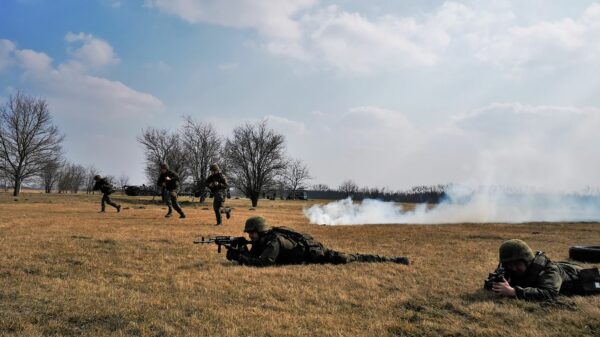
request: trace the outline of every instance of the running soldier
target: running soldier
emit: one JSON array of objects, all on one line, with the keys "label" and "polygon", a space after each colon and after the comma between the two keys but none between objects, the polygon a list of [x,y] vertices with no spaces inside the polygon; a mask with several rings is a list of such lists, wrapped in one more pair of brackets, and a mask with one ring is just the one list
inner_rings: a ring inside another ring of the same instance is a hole
[{"label": "running soldier", "polygon": [[113,202],[110,198],[110,194],[115,192],[113,185],[105,178],[102,178],[99,174],[94,176],[95,183],[93,187],[94,192],[100,190],[103,195],[101,202],[101,209],[100,213],[104,213],[105,211],[106,204],[108,204],[116,209],[118,214],[120,212],[121,206]]}]

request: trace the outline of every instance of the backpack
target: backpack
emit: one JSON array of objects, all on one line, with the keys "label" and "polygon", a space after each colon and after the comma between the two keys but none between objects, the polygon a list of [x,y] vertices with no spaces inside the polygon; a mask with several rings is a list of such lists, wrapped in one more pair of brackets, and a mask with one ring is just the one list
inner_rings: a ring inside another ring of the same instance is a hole
[{"label": "backpack", "polygon": [[286,227],[273,227],[272,230],[273,233],[280,235],[291,241],[300,245],[304,247],[304,252],[305,258],[309,259],[312,262],[319,262],[324,258],[325,254],[325,249],[323,245],[319,242],[314,239],[310,234],[300,233]]}]

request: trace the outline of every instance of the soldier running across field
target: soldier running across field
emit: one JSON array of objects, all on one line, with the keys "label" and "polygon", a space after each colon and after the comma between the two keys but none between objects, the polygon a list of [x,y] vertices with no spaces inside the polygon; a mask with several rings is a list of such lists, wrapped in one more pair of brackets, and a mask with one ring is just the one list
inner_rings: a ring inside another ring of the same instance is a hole
[{"label": "soldier running across field", "polygon": [[312,263],[321,264],[325,263],[342,264],[353,262],[389,262],[410,265],[411,261],[406,257],[389,257],[366,254],[350,254],[338,252],[328,248],[307,234],[299,233],[284,227],[276,227],[270,228],[263,217],[251,217],[246,221],[244,230],[250,238],[252,246],[250,250],[245,249],[237,250],[228,248],[227,259],[236,261],[243,265],[260,266]]},{"label": "soldier running across field", "polygon": [[161,173],[156,184],[162,188],[163,188],[163,197],[166,204],[168,208],[168,213],[164,216],[168,218],[172,216],[172,210],[175,209],[179,214],[181,219],[186,218],[186,216],[178,203],[177,198],[180,186],[180,178],[175,172],[171,171],[166,163],[162,163],[160,167]]},{"label": "soldier running across field", "polygon": [[231,215],[231,208],[227,207],[224,207],[224,204],[226,196],[226,192],[228,187],[227,180],[217,164],[212,164],[210,167],[211,175],[206,179],[206,184],[211,191],[213,195],[213,208],[215,213],[216,219],[216,226],[222,225],[222,218],[221,213],[225,213],[228,220]]},{"label": "soldier running across field", "polygon": [[503,281],[493,283],[492,290],[499,295],[528,300],[553,300],[559,295],[580,295],[596,293],[600,293],[600,276],[597,268],[584,269],[578,265],[566,262],[553,262],[540,251],[536,253],[522,240],[513,239],[504,242],[499,249],[499,257],[501,266],[505,268],[505,277]]},{"label": "soldier running across field", "polygon": [[121,206],[113,202],[110,198],[110,194],[114,193],[114,187],[106,178],[102,178],[99,174],[94,176],[95,183],[93,187],[94,192],[100,190],[103,195],[101,202],[101,209],[100,213],[105,213],[105,205],[108,204],[116,208],[117,212],[120,212]]}]

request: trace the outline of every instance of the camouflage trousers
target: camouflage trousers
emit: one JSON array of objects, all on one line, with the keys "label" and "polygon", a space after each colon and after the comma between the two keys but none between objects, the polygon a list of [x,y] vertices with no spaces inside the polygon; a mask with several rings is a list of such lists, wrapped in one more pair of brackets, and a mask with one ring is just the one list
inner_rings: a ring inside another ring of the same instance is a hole
[{"label": "camouflage trousers", "polygon": [[225,197],[225,192],[221,190],[214,193],[213,205],[213,209],[216,217],[216,220],[217,224],[222,224],[222,217],[221,213],[225,213],[230,212],[230,208],[226,207],[224,207]]},{"label": "camouflage trousers", "polygon": [[104,193],[102,198],[101,201],[101,211],[105,212],[106,204],[107,204],[115,208],[119,207],[118,206],[118,204],[114,203],[110,198],[110,194],[108,193]]},{"label": "camouflage trousers", "polygon": [[392,258],[384,256],[369,254],[351,254],[334,251],[335,250],[326,249],[323,259],[321,263],[344,264],[354,262],[394,262],[395,258]]},{"label": "camouflage trousers", "polygon": [[177,201],[178,191],[166,191],[166,189],[163,193],[163,199],[168,208],[168,213],[166,214],[171,214],[173,209],[179,213],[180,215],[184,215],[184,214],[180,206]]}]

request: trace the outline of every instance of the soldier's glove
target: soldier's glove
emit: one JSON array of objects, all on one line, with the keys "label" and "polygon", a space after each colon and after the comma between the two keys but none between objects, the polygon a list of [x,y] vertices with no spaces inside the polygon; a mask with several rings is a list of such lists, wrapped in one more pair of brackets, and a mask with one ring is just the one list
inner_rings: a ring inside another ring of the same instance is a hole
[{"label": "soldier's glove", "polygon": [[240,257],[240,251],[235,249],[230,248],[230,249],[227,250],[226,258],[230,261],[238,261]]}]

